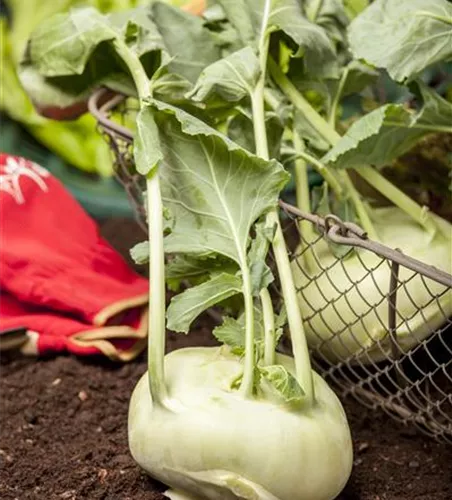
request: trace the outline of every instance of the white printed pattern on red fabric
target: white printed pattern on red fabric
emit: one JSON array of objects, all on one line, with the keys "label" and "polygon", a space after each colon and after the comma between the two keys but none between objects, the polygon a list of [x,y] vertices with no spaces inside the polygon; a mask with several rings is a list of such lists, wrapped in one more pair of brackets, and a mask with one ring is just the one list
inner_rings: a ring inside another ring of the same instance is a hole
[{"label": "white printed pattern on red fabric", "polygon": [[20,184],[20,177],[26,177],[33,180],[42,191],[47,192],[48,188],[43,178],[51,176],[48,171],[36,163],[21,158],[7,157],[5,164],[0,165],[0,190],[12,195],[15,200],[18,204],[23,204],[25,201]]}]

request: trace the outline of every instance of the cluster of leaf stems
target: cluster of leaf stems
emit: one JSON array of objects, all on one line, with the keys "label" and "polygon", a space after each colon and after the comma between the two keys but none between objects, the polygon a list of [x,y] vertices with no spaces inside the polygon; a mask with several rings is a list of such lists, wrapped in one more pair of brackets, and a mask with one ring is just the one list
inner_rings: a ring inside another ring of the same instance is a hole
[{"label": "cluster of leaf stems", "polygon": [[[163,241],[163,210],[158,169],[154,169],[146,178],[150,248],[149,271],[152,278],[152,293],[150,293],[149,340],[148,354],[150,391],[154,402],[173,409],[177,406],[170,400],[165,383],[164,368],[165,336],[165,271]],[[269,33],[267,28],[271,2],[267,1],[265,7],[258,45],[260,76],[256,85],[250,92],[256,150],[257,155],[268,161],[269,153],[265,120],[265,87],[267,67],[272,79],[292,104],[332,147],[341,139],[335,128],[335,112],[347,74],[343,73],[328,121],[317,113],[269,55]],[[277,266],[291,337],[295,362],[296,379],[304,391],[304,407],[314,404],[315,396],[309,354],[288,255],[276,207],[266,215],[267,223],[276,228],[272,246]],[[319,171],[339,198],[347,193],[363,226],[370,238],[379,239],[366,207],[346,171],[337,171],[329,168],[305,151],[303,139],[294,131],[292,136],[296,159],[295,168],[298,202],[301,209],[308,212],[311,208],[307,178],[307,161]],[[253,384],[255,365],[254,309],[249,270],[245,261],[242,266],[243,291],[246,323],[244,371],[239,391],[246,397],[253,397]],[[388,181],[377,171],[369,166],[361,166],[358,172],[361,177],[429,231],[435,231],[426,211]],[[142,107],[151,96],[151,86],[139,59],[122,40],[116,39],[114,43],[116,51],[128,67],[136,86]],[[260,293],[264,322],[264,365],[275,364],[275,332],[273,306],[268,289],[264,288]],[[301,228],[308,234],[313,231],[309,223]]]}]

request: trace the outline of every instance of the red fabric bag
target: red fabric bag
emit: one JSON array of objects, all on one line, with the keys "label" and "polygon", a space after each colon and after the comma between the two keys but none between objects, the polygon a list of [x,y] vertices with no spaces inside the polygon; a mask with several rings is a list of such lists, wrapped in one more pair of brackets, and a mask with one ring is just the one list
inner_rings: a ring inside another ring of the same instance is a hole
[{"label": "red fabric bag", "polygon": [[103,353],[114,359],[131,359],[143,349],[147,330],[148,281],[131,270],[124,260],[99,234],[97,226],[56,178],[39,165],[18,157],[0,154],[0,204],[1,216],[0,285],[2,292],[0,299],[0,330],[26,327],[28,340],[22,347],[22,351],[40,353],[65,350],[79,354]]}]

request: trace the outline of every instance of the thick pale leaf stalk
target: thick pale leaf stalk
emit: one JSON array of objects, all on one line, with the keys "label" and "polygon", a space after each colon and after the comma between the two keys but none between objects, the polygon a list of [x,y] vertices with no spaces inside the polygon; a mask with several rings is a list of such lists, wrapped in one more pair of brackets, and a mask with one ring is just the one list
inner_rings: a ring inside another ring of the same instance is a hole
[{"label": "thick pale leaf stalk", "polygon": [[344,184],[356,210],[358,216],[361,224],[368,236],[372,239],[376,240],[378,239],[378,235],[371,220],[367,209],[363,202],[359,193],[355,187],[346,171],[340,171],[341,176],[343,180]]},{"label": "thick pale leaf stalk", "polygon": [[[341,137],[331,125],[321,116],[314,110],[310,104],[284,74],[273,59],[269,57],[268,65],[272,77],[283,92],[297,109],[301,111],[305,117],[318,132],[329,144],[333,146],[338,143]],[[373,187],[390,200],[393,204],[397,206],[424,227],[427,231],[431,232],[434,222],[426,216],[425,209],[412,200],[399,189],[388,181],[376,170],[368,166],[361,166],[355,170]],[[367,211],[364,206],[359,206],[358,198],[352,194],[352,199],[354,198],[358,203],[355,207],[362,223],[371,238],[373,233],[368,223],[371,219],[365,215]],[[345,171],[343,175],[344,180],[349,179],[348,175]]]},{"label": "thick pale leaf stalk", "polygon": [[[151,278],[150,282],[149,297],[148,342],[148,365],[149,387],[153,402],[164,405],[167,398],[167,392],[165,384],[164,367],[165,343],[166,334],[165,321],[166,300],[165,287],[165,267],[163,243],[163,209],[160,188],[160,183],[158,170],[149,173],[146,181],[147,189],[147,204],[149,239],[151,243],[149,247],[149,274]],[[118,38],[114,43],[115,50],[129,69],[134,80],[142,107],[144,101],[150,97],[150,85],[145,71],[140,62],[139,58]]]},{"label": "thick pale leaf stalk", "polygon": [[274,313],[270,294],[267,288],[263,288],[260,293],[260,299],[263,313],[264,333],[264,365],[269,366],[275,364],[276,356],[276,337],[274,317]]},{"label": "thick pale leaf stalk", "polygon": [[346,82],[348,77],[349,72],[349,68],[345,67],[342,74],[338,87],[336,94],[332,103],[329,115],[328,122],[331,126],[331,127],[335,128],[336,124],[336,120],[337,110],[344,88]]},{"label": "thick pale leaf stalk", "polygon": [[[306,161],[300,156],[295,162],[295,179],[297,203],[299,209],[307,213],[311,212],[310,196],[308,176],[307,165]],[[302,220],[298,223],[299,229],[303,237],[302,244],[305,250],[304,257],[305,263],[310,270],[315,269],[315,263],[313,255],[309,248],[309,244],[316,240],[316,235],[312,223],[306,220]],[[305,147],[303,141],[296,132],[293,133],[293,139],[294,147],[297,155],[303,152]]]},{"label": "thick pale leaf stalk", "polygon": [[303,150],[301,150],[296,153],[299,157],[308,162],[311,163],[314,168],[325,180],[339,199],[343,196],[343,190],[341,185],[332,171],[328,168],[320,161]]},{"label": "thick pale leaf stalk", "polygon": [[436,225],[429,215],[427,207],[422,207],[419,205],[408,196],[403,193],[389,181],[381,175],[374,168],[367,166],[361,166],[358,171],[362,178],[366,180],[371,185],[390,200],[397,199],[397,206],[408,214],[428,231],[429,233],[434,234],[437,229]]},{"label": "thick pale leaf stalk", "polygon": [[149,266],[150,284],[148,342],[148,366],[149,386],[153,401],[164,405],[167,394],[164,375],[165,335],[166,331],[165,324],[165,301],[166,297],[165,290],[165,267],[163,243],[163,211],[160,188],[160,182],[157,170],[147,180],[147,204],[150,246],[149,251]]},{"label": "thick pale leaf stalk", "polygon": [[[305,392],[305,402],[308,406],[313,404],[314,398],[314,389],[311,365],[307,343],[300,311],[297,300],[297,294],[293,279],[287,250],[276,207],[267,216],[267,221],[270,226],[277,227],[272,246],[278,270],[284,301],[286,307],[293,348],[297,381]],[[251,97],[256,153],[264,159],[269,159],[269,155],[265,123],[264,100],[264,90],[269,42],[267,30],[268,15],[270,8],[271,1],[267,0],[265,7],[259,45],[259,57],[261,68],[260,78]]]},{"label": "thick pale leaf stalk", "polygon": [[141,101],[145,100],[150,97],[150,83],[145,71],[137,55],[131,51],[123,41],[117,38],[113,41],[113,45],[117,53],[128,67],[135,84],[140,100]]},{"label": "thick pale leaf stalk", "polygon": [[305,399],[306,405],[311,405],[315,398],[310,358],[302,319],[297,297],[297,293],[294,282],[291,268],[283,233],[276,210],[269,213],[267,217],[269,222],[275,224],[277,228],[273,242],[273,249],[280,279],[284,302],[286,307],[295,363],[296,378],[305,393]]},{"label": "thick pale leaf stalk", "polygon": [[242,269],[243,291],[245,312],[245,350],[244,371],[242,381],[240,387],[240,392],[244,397],[251,398],[253,394],[254,378],[254,367],[255,363],[254,346],[255,339],[254,328],[254,309],[250,273],[246,261]]}]

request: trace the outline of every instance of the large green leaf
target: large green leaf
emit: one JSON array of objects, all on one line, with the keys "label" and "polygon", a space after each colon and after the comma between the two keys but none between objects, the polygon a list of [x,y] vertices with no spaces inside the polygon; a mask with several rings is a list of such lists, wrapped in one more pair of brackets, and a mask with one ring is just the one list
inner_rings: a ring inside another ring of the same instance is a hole
[{"label": "large green leaf", "polygon": [[126,93],[134,92],[134,87],[128,72],[118,59],[111,44],[115,39],[124,42],[141,60],[150,75],[160,60],[163,43],[152,21],[148,19],[144,9],[131,10],[109,16],[100,14],[96,9],[84,8],[74,9],[67,13],[58,14],[43,22],[31,36],[22,64],[20,75],[22,84],[37,105],[44,107],[50,105],[63,108],[84,100],[94,88],[105,85]]},{"label": "large green leaf", "polygon": [[443,60],[449,60],[452,56],[452,4],[446,0],[376,0],[351,23],[349,29],[349,39],[352,50],[356,58],[365,60],[378,67],[387,69],[391,77],[398,82],[413,78],[428,66]]},{"label": "large green leaf", "polygon": [[365,164],[372,164],[378,166],[383,166],[413,147],[420,138],[425,134],[424,130],[410,127],[412,123],[412,115],[401,105],[388,104],[377,109],[355,122],[341,139],[328,153],[321,161],[341,168],[346,167],[353,168]]},{"label": "large green leaf", "polygon": [[[334,46],[323,28],[308,20],[303,11],[300,2],[295,0],[216,0],[223,8],[229,20],[236,28],[244,44],[255,43],[260,36],[263,27],[268,32],[280,31],[289,37],[294,43],[296,47],[296,56],[303,57],[304,66],[309,73],[319,76],[334,76],[337,72],[336,58]],[[268,17],[264,16],[268,10]]]},{"label": "large green leaf", "polygon": [[77,8],[89,6],[93,7],[104,13],[133,9],[148,4],[150,0],[6,0],[5,2],[12,20],[12,25],[10,34],[13,47],[13,59],[15,63],[19,62],[22,55],[28,39],[33,30],[44,21],[50,18],[55,14],[65,12],[73,8]]},{"label": "large green leaf", "polygon": [[157,26],[169,55],[174,58],[169,65],[171,72],[178,74],[194,83],[204,68],[220,58],[220,50],[215,41],[215,37],[205,27],[201,18],[160,2],[155,2],[151,7],[152,18]]},{"label": "large green leaf", "polygon": [[241,267],[246,266],[246,252],[251,227],[258,218],[277,204],[279,192],[288,180],[288,175],[276,161],[266,161],[241,148],[220,133],[194,117],[183,111],[161,102],[154,102],[155,117],[159,130],[160,142],[164,157],[160,170],[163,202],[175,219],[171,232],[165,239],[165,250],[171,253],[202,254],[213,252],[226,256],[238,263]]},{"label": "large green leaf", "polygon": [[237,294],[241,293],[242,289],[242,282],[239,277],[223,273],[200,285],[190,288],[173,298],[167,310],[167,327],[172,331],[188,333],[191,323],[205,310],[212,306]]},{"label": "large green leaf", "polygon": [[227,101],[233,102],[239,101],[245,97],[251,95],[260,75],[259,59],[250,47],[246,47],[212,64],[203,70],[193,90],[190,92],[189,97],[197,101],[206,101],[213,96],[218,96]]},{"label": "large green leaf", "polygon": [[[72,9],[69,13],[57,14],[42,22],[34,32],[30,40],[25,57],[25,63],[32,63],[41,75],[48,77],[75,75],[81,75],[85,70],[96,48],[103,42],[115,39],[118,35],[114,30],[106,17],[93,8]],[[93,66],[92,70],[98,73],[99,69]]]},{"label": "large green leaf", "polygon": [[383,166],[406,152],[414,146],[420,138],[433,131],[452,132],[452,105],[421,83],[415,83],[412,88],[423,100],[423,105],[417,113],[411,112],[402,105],[387,104],[366,115],[353,124],[347,132],[335,146],[326,154],[322,161],[340,168],[347,167],[358,167],[364,164],[372,164],[378,166]]}]

